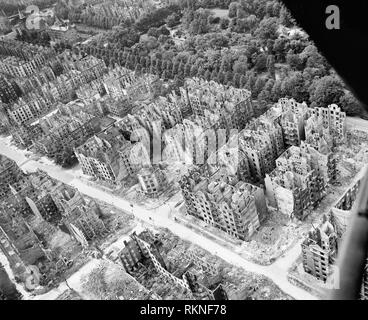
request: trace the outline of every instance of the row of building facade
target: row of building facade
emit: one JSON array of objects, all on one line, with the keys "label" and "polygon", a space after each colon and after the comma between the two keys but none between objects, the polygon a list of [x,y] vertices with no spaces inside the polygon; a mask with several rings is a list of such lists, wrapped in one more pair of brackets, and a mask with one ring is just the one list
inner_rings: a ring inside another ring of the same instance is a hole
[{"label": "row of building facade", "polygon": [[[79,243],[82,247],[87,247],[90,242],[103,235],[107,231],[103,221],[99,218],[100,210],[98,205],[92,201],[86,201],[82,195],[75,189],[54,180],[45,173],[40,171],[32,174],[24,174],[15,162],[3,156],[0,163],[6,169],[0,173],[1,181],[7,181],[1,186],[0,235],[0,248],[8,259],[11,266],[19,276],[23,275],[29,265],[46,265],[52,262],[56,263],[61,257],[54,249],[59,246],[73,247],[75,242]],[[56,235],[63,243],[53,243]]]},{"label": "row of building facade", "polygon": [[[304,271],[317,279],[326,283],[331,277],[338,276],[338,271],[334,268],[339,251],[341,246],[342,240],[351,219],[351,210],[358,194],[364,173],[367,168],[363,168],[358,174],[356,178],[346,191],[335,204],[327,215],[325,215],[321,224],[309,232],[302,244],[302,262]],[[361,290],[361,299],[368,300],[368,260],[363,274]]]}]

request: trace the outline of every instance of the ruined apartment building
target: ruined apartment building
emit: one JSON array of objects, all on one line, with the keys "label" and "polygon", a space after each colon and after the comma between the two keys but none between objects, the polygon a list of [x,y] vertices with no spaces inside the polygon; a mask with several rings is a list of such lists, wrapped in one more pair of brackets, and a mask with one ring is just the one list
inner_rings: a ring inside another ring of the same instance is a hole
[{"label": "ruined apartment building", "polygon": [[6,74],[13,77],[26,77],[35,73],[37,69],[41,66],[41,64],[37,64],[33,61],[27,61],[23,60],[20,58],[12,56],[9,56],[4,59],[1,60],[0,65],[0,72],[4,74]]},{"label": "ruined apartment building", "polygon": [[109,68],[109,71],[100,79],[103,84],[107,95],[114,98],[125,97],[130,100],[145,100],[151,96],[152,92],[152,83],[158,79],[155,76],[151,75],[138,76],[136,73],[123,67],[119,66],[115,66],[114,68]]},{"label": "ruined apartment building", "polygon": [[99,217],[100,209],[98,205],[93,201],[87,202],[85,198],[75,189],[65,185],[61,184],[53,191],[52,196],[58,209],[62,212],[63,217],[62,222],[66,227],[74,238],[83,246],[87,246],[89,242],[99,236],[106,234],[107,230],[103,222]]},{"label": "ruined apartment building", "polygon": [[284,143],[286,147],[295,146],[299,146],[301,141],[305,140],[314,147],[318,152],[326,143],[330,148],[344,140],[346,133],[346,115],[338,106],[334,104],[324,108],[308,108],[305,102],[299,103],[292,99],[283,98],[263,115],[270,120],[279,124],[282,128]]},{"label": "ruined apartment building", "polygon": [[100,20],[106,19],[110,21],[116,21],[116,26],[127,19],[129,19],[133,21],[136,20],[144,14],[154,9],[153,1],[145,0],[134,1],[130,0],[118,1],[120,2],[110,1],[102,2],[90,5],[83,9],[81,16],[82,21],[89,21],[92,15]]},{"label": "ruined apartment building", "polygon": [[81,85],[76,91],[76,95],[79,99],[83,100],[90,99],[94,96],[97,100],[98,99],[102,97],[106,94],[106,91],[101,77],[97,79],[92,81],[88,83]]},{"label": "ruined apartment building", "polygon": [[[331,210],[327,217],[325,215],[323,224],[310,232],[302,244],[302,249],[303,267],[305,271],[313,276],[317,279],[325,282],[334,273],[334,266],[344,233],[346,232],[351,216],[350,212],[351,208],[349,200],[349,206],[344,210],[339,206],[351,197],[351,190],[355,193],[359,185],[359,179],[346,192]],[[368,300],[368,259],[363,274],[360,296],[362,300]]]},{"label": "ruined apartment building", "polygon": [[[195,164],[199,165],[205,163],[205,148],[209,148],[209,143],[211,143],[211,147],[215,152],[217,149],[217,137],[210,134],[206,135],[207,131],[197,122],[192,121],[188,119],[184,119],[182,123],[176,124],[173,128],[166,130],[163,134],[164,147],[163,152],[164,158],[166,161],[179,162],[184,162],[187,164]],[[204,138],[208,136],[209,142],[206,145]]]},{"label": "ruined apartment building", "polygon": [[201,172],[196,170],[183,177],[180,183],[187,210],[187,213],[219,229],[240,240],[246,240],[250,238],[259,227],[261,222],[267,216],[267,210],[263,190],[253,185],[240,181],[233,177],[231,182],[228,177],[203,176]]},{"label": "ruined apartment building", "polygon": [[175,103],[168,100],[167,98],[160,97],[151,103],[137,103],[127,116],[120,120],[117,124],[123,131],[130,132],[133,140],[140,141],[145,145],[147,150],[156,151],[152,154],[161,157],[161,140],[166,131],[167,130],[181,123],[183,120],[179,107]]},{"label": "ruined apartment building", "polygon": [[0,198],[4,197],[11,191],[16,191],[23,187],[22,186],[25,180],[25,175],[23,171],[19,168],[15,161],[12,160],[3,155],[0,155]]},{"label": "ruined apartment building", "polygon": [[9,33],[12,29],[12,27],[9,19],[6,14],[3,10],[1,10],[0,15],[0,33],[1,35]]},{"label": "ruined apartment building", "polygon": [[17,203],[11,204],[6,205],[2,205],[2,209],[0,211],[0,249],[7,258],[11,266],[17,275],[24,273],[27,265],[34,265],[38,260],[46,258],[43,246],[42,245],[30,227],[19,213]]},{"label": "ruined apartment building", "polygon": [[92,137],[84,144],[74,149],[75,154],[82,168],[83,174],[93,177],[99,180],[115,183],[119,181],[119,177],[122,169],[121,166],[121,158],[119,152],[120,148],[127,142],[121,133],[117,128],[112,127],[99,134]]},{"label": "ruined apartment building", "polygon": [[102,130],[103,121],[102,120],[82,111],[79,111],[75,113],[67,113],[61,108],[56,111],[40,119],[38,127],[42,130],[42,135],[38,136],[33,142],[36,150],[42,154],[46,155],[53,158],[62,152],[66,148],[70,150],[81,145],[89,138]]},{"label": "ruined apartment building", "polygon": [[[303,264],[304,270],[320,280],[325,281],[332,272],[335,261],[343,236],[347,229],[351,218],[351,210],[357,197],[362,179],[366,168],[362,168],[344,194],[339,198],[331,209],[328,215],[324,217],[323,222],[318,228],[311,231],[302,245],[303,259]],[[362,280],[361,295],[361,299],[368,300],[368,260],[367,262]]]},{"label": "ruined apartment building", "polygon": [[142,192],[147,196],[152,198],[160,196],[158,195],[168,188],[167,182],[167,178],[165,172],[157,166],[144,166],[137,174],[138,178],[141,188]]},{"label": "ruined apartment building", "polygon": [[346,135],[346,113],[341,111],[341,108],[336,105],[337,104],[332,104],[325,108],[310,108],[311,115],[315,116],[317,119],[321,119],[323,124],[323,128],[328,128],[330,133],[331,134],[336,137],[339,142],[345,139]]},{"label": "ruined apartment building", "polygon": [[30,92],[21,98],[15,103],[10,105],[7,109],[10,118],[18,125],[26,123],[36,118],[50,110],[55,103],[59,101],[70,101],[76,89],[80,86],[102,76],[104,73],[106,68],[103,61],[90,56],[88,56],[75,62],[70,62],[72,69],[62,74],[52,81],[45,83],[35,91]]},{"label": "ruined apartment building", "polygon": [[[31,200],[25,195],[33,196],[35,190],[32,185],[28,176],[25,176],[24,182],[18,190],[13,190],[6,196],[1,199],[0,220],[0,248],[8,258],[11,266],[18,275],[24,273],[26,265],[33,265],[40,261],[48,258],[43,244],[36,235],[31,225],[36,218],[32,213],[34,202],[30,206]],[[44,199],[40,198],[38,202],[39,209],[45,214],[56,209],[50,202],[50,198]]]},{"label": "ruined apartment building", "polygon": [[109,66],[103,76],[98,77],[92,81],[84,84],[75,91],[79,99],[87,99],[95,96],[98,97],[106,96],[115,100],[128,100],[126,102],[143,101],[151,97],[152,93],[152,84],[158,79],[152,75],[147,75],[141,76],[130,70],[116,64],[114,67]]},{"label": "ruined apartment building", "polygon": [[205,116],[205,109],[220,116],[220,126],[224,128],[242,130],[248,121],[253,117],[254,113],[251,98],[251,94],[248,90],[231,87],[227,87],[213,81],[207,81],[196,78],[186,79],[185,89],[181,91],[184,96],[184,101],[187,101],[190,105],[192,112],[195,116]]},{"label": "ruined apartment building", "polygon": [[[69,79],[65,76],[60,79],[60,84],[56,83],[58,80],[46,83],[36,90],[32,90],[28,93],[19,98],[16,102],[9,104],[6,109],[12,122],[17,125],[27,124],[46,113],[54,107],[56,102],[61,99],[61,95],[65,98],[70,96],[72,89],[71,79]],[[62,81],[66,80],[66,82]]]},{"label": "ruined apartment building", "polygon": [[11,131],[11,126],[9,118],[6,112],[5,106],[0,100],[0,134],[4,134],[5,135]]},{"label": "ruined apartment building", "polygon": [[27,77],[19,77],[15,79],[16,82],[22,92],[29,92],[37,89],[41,87],[46,83],[53,81],[57,78],[57,76],[61,74],[64,70],[62,64],[58,61],[58,57],[54,57],[56,58],[49,61],[48,60],[46,65],[42,66],[41,69],[37,70],[37,73],[30,75]]},{"label": "ruined apartment building", "polygon": [[336,164],[330,153],[324,154],[320,153],[303,142],[300,147],[292,146],[281,155],[276,161],[276,169],[266,176],[265,180],[267,197],[271,206],[278,209],[282,213],[288,216],[303,220],[309,213],[321,200],[325,194],[327,186],[333,176],[336,169]]},{"label": "ruined apartment building", "polygon": [[83,112],[92,116],[102,118],[106,115],[106,110],[100,101],[92,99],[88,99],[84,100],[77,99],[65,104],[60,104],[59,103],[58,108],[62,113],[70,115],[70,116],[76,113]]},{"label": "ruined apartment building", "polygon": [[22,148],[26,148],[30,147],[33,143],[33,141],[37,140],[39,138],[43,135],[43,133],[42,129],[38,123],[34,124],[27,124],[15,125],[10,128],[10,132],[12,136],[13,141],[17,144],[16,145]]},{"label": "ruined apartment building", "polygon": [[340,111],[340,108],[336,105],[331,105],[326,108],[320,108],[310,109],[308,118],[305,122],[306,142],[319,151],[328,148],[332,149],[345,140],[346,136],[346,117],[345,113]]},{"label": "ruined apartment building", "polygon": [[336,140],[334,135],[330,131],[330,127],[324,127],[322,118],[315,115],[311,115],[305,122],[305,131],[306,137],[305,142],[307,143],[315,149],[320,152],[327,149],[331,149],[332,150],[335,145]]},{"label": "ruined apartment building", "polygon": [[199,165],[205,164],[212,153],[216,151],[220,148],[233,136],[237,134],[237,129],[232,129],[231,127],[225,128],[221,127],[219,115],[206,110],[204,112],[205,116],[192,116],[187,120],[192,123],[191,126],[195,129],[192,133],[190,132],[184,137],[192,139],[188,140],[188,144],[185,140],[185,145],[186,157],[190,154],[194,164]]},{"label": "ruined apartment building", "polygon": [[252,175],[251,174],[249,163],[247,156],[238,146],[238,136],[233,136],[227,144],[221,147],[215,152],[210,155],[207,161],[207,164],[214,168],[214,171],[218,171],[230,177],[235,177],[241,181],[246,181],[251,180]]},{"label": "ruined apartment building", "polygon": [[326,282],[332,271],[331,266],[335,261],[337,254],[337,234],[333,225],[325,215],[324,217],[324,221],[321,226],[309,232],[307,237],[302,244],[302,255],[304,271],[312,275],[321,281]]},{"label": "ruined apartment building", "polygon": [[22,93],[16,82],[2,75],[0,75],[0,103],[8,104],[9,103],[15,102],[21,94]]},{"label": "ruined apartment building", "polygon": [[223,300],[227,299],[227,295],[221,284],[221,280],[218,276],[218,271],[203,265],[200,258],[197,258],[195,253],[182,257],[185,267],[180,267],[174,263],[170,263],[164,253],[163,246],[166,246],[157,238],[147,230],[138,235],[134,233],[131,236],[131,240],[125,242],[125,247],[120,251],[119,255],[122,263],[127,272],[129,273],[138,268],[140,263],[147,259],[151,262],[158,273],[166,280],[174,283],[188,292],[190,297],[197,300]]},{"label": "ruined apartment building", "polygon": [[301,103],[296,102],[294,99],[282,98],[270,109],[266,112],[264,116],[281,126],[285,147],[296,146],[300,145],[300,142],[305,139],[304,123],[308,116],[308,107],[305,102]]},{"label": "ruined apartment building", "polygon": [[[361,186],[362,180],[367,168],[365,165],[359,172],[356,176],[354,180],[349,186],[342,196],[337,200],[335,204],[331,210],[331,214],[339,223],[339,233],[338,231],[339,238],[339,242],[341,242],[343,236],[346,231],[350,221],[351,217],[351,211],[356,200]],[[361,295],[361,299],[368,300],[368,259],[367,261],[362,281]]]},{"label": "ruined apartment building", "polygon": [[[65,78],[68,77],[75,76],[84,70],[80,68],[75,64],[75,59],[82,59],[82,57],[77,58],[65,51],[62,53],[51,57],[38,69],[36,73],[29,75],[26,77],[19,77],[15,78],[15,81],[23,93],[39,90],[44,90],[48,83],[53,83],[56,87],[59,82],[70,83],[71,82]],[[63,83],[60,83],[59,86],[63,85]]]},{"label": "ruined apartment building", "polygon": [[52,179],[46,173],[39,173],[32,176],[33,194],[29,194],[26,200],[32,211],[35,216],[39,216],[44,220],[66,232],[76,240],[85,246],[90,241],[106,232],[105,226],[103,222],[99,217],[100,210],[98,205],[93,201],[88,201],[75,189]]},{"label": "ruined apartment building", "polygon": [[74,149],[77,158],[82,168],[83,173],[96,179],[107,182],[111,184],[118,184],[128,177],[136,174],[144,164],[150,163],[149,156],[143,144],[139,142],[131,142],[124,137],[124,133],[118,126],[112,126],[89,139],[82,145]]},{"label": "ruined apartment building", "polygon": [[123,118],[127,116],[132,110],[134,105],[133,104],[127,97],[123,97],[115,98],[108,96],[103,96],[105,97],[95,99],[97,105],[99,105],[101,109],[102,107],[103,112],[113,117]]},{"label": "ruined apartment building", "polygon": [[264,117],[256,119],[248,124],[245,129],[240,132],[238,138],[239,149],[244,152],[247,158],[252,178],[257,180],[261,180],[264,178],[265,174],[271,172],[275,167],[275,161],[279,155],[283,152],[284,148],[281,127],[277,123],[273,123]]},{"label": "ruined apartment building", "polygon": [[52,179],[42,171],[27,176],[27,183],[23,183],[23,188],[17,192],[13,192],[1,202],[0,218],[0,247],[8,258],[12,267],[22,273],[25,266],[32,265],[51,259],[50,254],[54,247],[53,237],[57,236],[69,245],[73,246],[72,238],[83,246],[88,246],[89,241],[106,232],[106,228],[99,216],[99,207],[93,202],[88,202],[74,189]]},{"label": "ruined apartment building", "polygon": [[0,54],[8,56],[0,61],[0,72],[11,76],[16,78],[21,77],[25,78],[33,74],[44,65],[46,61],[56,55],[54,49],[50,48],[46,48],[39,46],[34,46],[30,44],[24,42],[12,40],[0,40]]},{"label": "ruined apartment building", "polygon": [[33,59],[35,65],[41,65],[46,60],[56,55],[54,48],[40,46],[27,43],[21,41],[6,39],[0,39],[0,54],[7,56],[14,56],[22,59],[28,61],[32,61]]},{"label": "ruined apartment building", "polygon": [[159,115],[163,122],[164,128],[167,129],[173,128],[176,125],[182,123],[183,118],[180,107],[177,102],[172,95],[169,95],[169,98],[165,97],[159,97],[149,105],[150,109],[151,110]]},{"label": "ruined apartment building", "polygon": [[20,98],[19,98],[17,102],[12,104],[7,107],[7,110],[10,120],[17,125],[28,124],[33,120],[37,118],[51,109],[54,104],[54,100],[50,95],[44,96],[34,92],[32,92]]}]

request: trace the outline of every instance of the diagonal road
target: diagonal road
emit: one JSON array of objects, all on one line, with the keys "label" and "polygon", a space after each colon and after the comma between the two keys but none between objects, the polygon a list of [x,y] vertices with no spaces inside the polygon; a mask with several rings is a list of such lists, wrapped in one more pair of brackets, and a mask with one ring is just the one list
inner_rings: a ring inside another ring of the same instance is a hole
[{"label": "diagonal road", "polygon": [[26,157],[23,151],[9,145],[10,138],[0,138],[0,153],[5,155],[22,165],[22,169],[28,172],[32,172],[38,169],[46,171],[52,177],[62,182],[78,189],[81,193],[113,205],[122,210],[130,213],[131,211],[138,218],[148,223],[160,227],[168,228],[173,233],[183,239],[191,242],[216,255],[229,263],[242,268],[247,271],[263,275],[269,278],[287,294],[298,300],[315,300],[317,298],[306,291],[290,283],[287,279],[288,269],[301,252],[300,242],[286,253],[284,257],[277,260],[274,264],[267,266],[258,265],[243,258],[234,252],[201,235],[182,225],[175,222],[168,217],[171,210],[170,204],[166,204],[155,210],[150,210],[134,205],[133,210],[129,202],[123,199],[92,186],[88,185],[79,178],[79,172],[75,169],[67,170],[55,165],[49,161],[33,160]]}]

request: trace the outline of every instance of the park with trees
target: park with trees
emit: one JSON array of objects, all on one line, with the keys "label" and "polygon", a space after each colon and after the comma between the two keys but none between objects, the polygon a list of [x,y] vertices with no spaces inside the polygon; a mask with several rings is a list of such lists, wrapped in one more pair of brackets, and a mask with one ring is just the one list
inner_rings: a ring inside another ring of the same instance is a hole
[{"label": "park with trees", "polygon": [[[299,28],[287,9],[278,1],[254,0],[224,1],[216,0],[185,0],[147,13],[135,21],[126,21],[115,27],[76,50],[104,59],[108,66],[118,64],[140,73],[151,73],[159,76],[162,80],[170,82],[174,89],[181,85],[186,77],[198,77],[236,87],[249,89],[252,93],[252,98],[257,101],[261,112],[282,97],[293,98],[300,102],[304,101],[312,107],[326,106],[333,103],[339,104],[348,115],[353,116],[365,113],[355,98],[321,54],[305,32]],[[219,10],[228,14],[219,16],[215,13]]]}]

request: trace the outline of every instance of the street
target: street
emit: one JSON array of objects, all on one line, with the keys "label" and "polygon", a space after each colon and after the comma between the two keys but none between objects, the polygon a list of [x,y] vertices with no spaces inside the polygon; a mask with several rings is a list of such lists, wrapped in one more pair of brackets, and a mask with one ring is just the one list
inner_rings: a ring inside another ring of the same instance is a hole
[{"label": "street", "polygon": [[[313,300],[318,299],[306,291],[290,283],[287,279],[288,270],[301,252],[300,241],[281,258],[271,265],[267,266],[262,266],[248,261],[237,254],[225,248],[213,241],[170,219],[169,216],[171,210],[175,203],[168,203],[155,210],[148,210],[134,204],[133,215],[149,224],[159,227],[167,228],[174,234],[185,240],[189,241],[216,255],[229,263],[242,268],[247,271],[263,275],[269,278],[287,294],[296,299],[303,300]],[[67,170],[48,162],[44,163],[38,161],[27,159],[23,151],[9,145],[10,138],[0,138],[0,153],[5,155],[22,165],[22,170],[30,172],[35,171],[38,169],[46,171],[50,176],[64,183],[76,188],[82,193],[88,196],[113,205],[122,210],[129,212],[133,212],[129,202],[95,187],[88,185],[79,178],[77,169]],[[67,289],[66,283],[63,283],[56,289],[45,295],[46,299],[53,298]],[[74,274],[68,280],[69,284],[75,289],[73,285],[77,285],[80,279],[79,275],[84,272],[78,272],[78,275]]]},{"label": "street", "polygon": [[368,132],[368,121],[357,117],[347,117],[346,119],[346,123],[347,129],[354,130],[356,130]]}]

